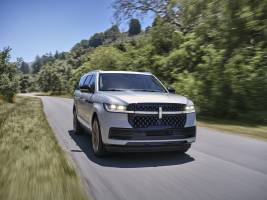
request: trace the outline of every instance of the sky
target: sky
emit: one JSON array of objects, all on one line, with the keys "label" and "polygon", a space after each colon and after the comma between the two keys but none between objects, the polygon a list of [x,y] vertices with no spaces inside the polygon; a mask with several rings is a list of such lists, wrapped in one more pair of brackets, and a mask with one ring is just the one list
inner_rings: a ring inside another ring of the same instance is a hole
[{"label": "sky", "polygon": [[[0,50],[8,46],[12,48],[11,55],[11,61],[15,61],[17,57],[22,57],[27,62],[32,62],[37,55],[42,55],[49,52],[54,53],[57,49],[59,52],[68,51],[78,42],[83,39],[89,39],[90,36],[97,32],[103,32],[112,25],[115,21],[113,18],[113,11],[111,6],[112,0],[0,0]],[[152,17],[146,17],[141,22],[143,28],[151,24],[153,20]],[[120,27],[123,31],[127,31],[127,20]]]}]

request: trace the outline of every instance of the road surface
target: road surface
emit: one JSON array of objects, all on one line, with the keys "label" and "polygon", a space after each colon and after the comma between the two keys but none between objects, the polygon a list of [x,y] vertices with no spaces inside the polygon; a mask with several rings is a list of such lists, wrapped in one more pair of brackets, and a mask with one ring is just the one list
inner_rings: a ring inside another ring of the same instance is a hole
[{"label": "road surface", "polygon": [[92,152],[89,134],[78,136],[74,135],[72,129],[72,112],[73,100],[54,97],[41,97],[44,106],[44,110],[48,120],[62,148],[70,155],[78,170],[80,175],[84,181],[87,189],[93,198],[99,200],[211,200],[267,200],[267,142],[257,140],[236,135],[226,134],[210,129],[202,128],[198,128],[197,141],[189,152],[183,155],[178,155],[174,153],[158,153],[120,154],[113,155],[107,158],[96,158]]}]

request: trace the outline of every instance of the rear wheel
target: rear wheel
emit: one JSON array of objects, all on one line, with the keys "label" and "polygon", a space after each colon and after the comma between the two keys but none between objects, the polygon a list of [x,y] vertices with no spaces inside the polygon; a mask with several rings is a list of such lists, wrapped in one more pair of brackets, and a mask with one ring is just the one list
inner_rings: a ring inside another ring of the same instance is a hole
[{"label": "rear wheel", "polygon": [[96,156],[102,156],[106,155],[107,152],[105,148],[105,145],[104,145],[102,140],[100,127],[97,117],[95,117],[93,121],[92,128],[92,145],[93,151]]},{"label": "rear wheel", "polygon": [[83,129],[77,117],[77,113],[76,110],[74,110],[73,115],[73,129],[75,134],[79,135],[83,133]]}]

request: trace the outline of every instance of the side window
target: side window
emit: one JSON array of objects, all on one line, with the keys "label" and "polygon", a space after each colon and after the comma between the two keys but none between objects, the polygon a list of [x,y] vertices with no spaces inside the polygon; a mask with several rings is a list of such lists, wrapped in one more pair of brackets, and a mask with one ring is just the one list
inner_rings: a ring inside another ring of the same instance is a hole
[{"label": "side window", "polygon": [[92,75],[88,75],[83,85],[88,86],[89,86],[90,81],[92,77]]},{"label": "side window", "polygon": [[95,80],[96,78],[95,73],[92,77],[91,82],[90,80],[89,87],[92,92],[96,91],[95,90]]},{"label": "side window", "polygon": [[84,77],[81,77],[79,84],[79,88],[82,87],[83,84],[86,78],[86,76],[82,76]]}]

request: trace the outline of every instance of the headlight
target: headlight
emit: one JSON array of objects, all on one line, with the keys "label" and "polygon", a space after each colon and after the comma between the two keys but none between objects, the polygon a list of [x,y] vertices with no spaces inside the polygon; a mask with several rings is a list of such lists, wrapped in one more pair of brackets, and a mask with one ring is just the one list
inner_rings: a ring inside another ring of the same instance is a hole
[{"label": "headlight", "polygon": [[109,104],[104,104],[104,108],[109,112],[125,112],[127,109],[128,108],[124,105]]},{"label": "headlight", "polygon": [[187,112],[195,112],[195,108],[194,105],[186,105],[185,110]]}]

